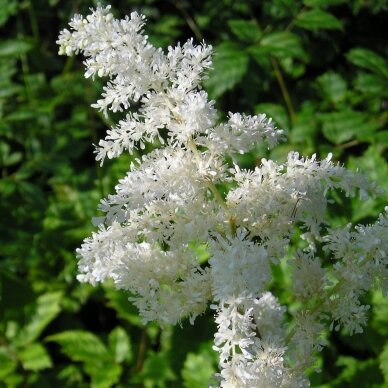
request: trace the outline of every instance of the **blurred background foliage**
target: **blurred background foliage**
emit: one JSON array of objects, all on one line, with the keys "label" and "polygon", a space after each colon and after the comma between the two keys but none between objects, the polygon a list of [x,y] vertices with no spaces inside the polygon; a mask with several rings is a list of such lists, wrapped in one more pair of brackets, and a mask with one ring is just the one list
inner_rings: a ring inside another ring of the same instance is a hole
[{"label": "blurred background foliage", "polygon": [[[89,106],[99,97],[102,84],[83,79],[82,59],[58,57],[55,43],[58,34],[76,11],[85,14],[94,3],[90,1],[32,0],[0,0],[0,381],[0,387],[207,387],[216,368],[217,359],[211,348],[215,328],[211,311],[197,319],[194,327],[184,321],[181,327],[161,329],[154,325],[143,326],[135,310],[127,300],[128,295],[115,291],[110,284],[95,288],[77,283],[75,250],[92,231],[91,218],[96,215],[98,200],[112,191],[117,181],[128,170],[130,158],[125,156],[99,167],[94,160],[92,143],[97,143],[110,123]],[[114,12],[119,18],[135,9],[148,17],[147,32],[152,43],[163,48],[194,36],[196,41],[204,40],[215,47],[214,68],[204,86],[212,98],[216,99],[221,119],[230,111],[251,114],[265,112],[287,131],[289,140],[271,153],[259,147],[257,152],[241,157],[241,166],[252,167],[262,156],[283,160],[290,149],[324,158],[329,151],[350,168],[362,170],[388,193],[387,132],[388,79],[387,56],[387,0],[193,0],[118,0],[112,2]],[[320,375],[311,370],[312,386],[323,387],[388,387],[388,300],[376,291],[368,296],[371,309],[368,329],[361,335],[347,337],[345,333],[326,334],[330,344],[319,357]],[[384,207],[387,197],[363,202],[336,194],[337,204],[330,209],[330,219],[337,225],[347,222],[371,222]],[[276,270],[272,288],[284,302],[288,302],[287,287],[289,276],[285,266]]]}]

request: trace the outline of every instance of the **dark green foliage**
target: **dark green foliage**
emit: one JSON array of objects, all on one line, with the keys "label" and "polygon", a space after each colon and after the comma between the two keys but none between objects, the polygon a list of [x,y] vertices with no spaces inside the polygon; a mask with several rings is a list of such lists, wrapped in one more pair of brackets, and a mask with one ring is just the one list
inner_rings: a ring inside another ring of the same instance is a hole
[{"label": "dark green foliage", "polygon": [[[100,168],[93,159],[93,143],[97,143],[110,123],[90,107],[101,91],[101,85],[84,79],[81,59],[58,57],[55,39],[75,12],[87,12],[94,3],[83,0],[64,2],[53,0],[0,0],[0,386],[63,387],[205,387],[210,383],[217,364],[216,355],[210,350],[215,327],[211,311],[198,319],[194,328],[184,321],[183,327],[161,329],[152,325],[144,327],[125,293],[116,292],[110,284],[97,288],[77,283],[75,250],[93,229],[90,219],[97,214],[98,199],[111,192],[118,179],[128,170],[130,157],[123,157]],[[280,0],[250,1],[215,0],[193,1],[130,0],[112,2],[115,14],[120,17],[135,9],[148,16],[147,32],[151,42],[164,47],[194,36],[197,41],[204,39],[215,47],[214,68],[204,85],[223,116],[229,111],[251,114],[265,112],[287,131],[290,142],[282,145],[270,155],[265,149],[241,158],[241,166],[248,167],[260,162],[262,156],[282,160],[291,148],[303,154],[317,153],[322,158],[329,152],[353,169],[361,169],[388,192],[387,132],[388,76],[386,36],[387,1],[299,0]],[[383,387],[388,385],[388,299],[375,292],[371,297],[370,327],[362,334],[350,339],[343,334],[327,335],[331,345],[320,356],[321,375],[311,371],[312,386],[333,387]],[[334,224],[372,221],[387,202],[382,199],[363,202],[340,198],[342,205],[329,210]],[[286,286],[291,279],[281,267],[275,273],[274,289],[283,302],[289,302]],[[206,261],[207,251],[198,246],[199,255]]]}]

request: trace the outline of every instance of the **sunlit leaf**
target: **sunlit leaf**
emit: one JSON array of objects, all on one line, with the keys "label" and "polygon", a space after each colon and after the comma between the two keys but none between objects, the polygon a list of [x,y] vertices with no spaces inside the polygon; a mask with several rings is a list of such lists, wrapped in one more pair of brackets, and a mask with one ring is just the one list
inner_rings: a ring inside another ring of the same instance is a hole
[{"label": "sunlit leaf", "polygon": [[109,335],[108,340],[109,348],[111,352],[114,356],[114,360],[119,364],[125,360],[130,361],[132,358],[132,352],[131,347],[130,340],[128,335],[124,329],[120,327],[116,327]]},{"label": "sunlit leaf", "polygon": [[169,364],[168,354],[163,353],[149,353],[146,359],[142,370],[139,376],[139,378],[147,384],[147,382],[159,383],[171,381],[175,380],[176,378]]},{"label": "sunlit leaf", "polygon": [[232,89],[242,78],[247,71],[249,58],[245,49],[234,43],[226,42],[219,45],[215,48],[215,52],[213,60],[213,66],[214,70],[209,74],[209,79],[205,81],[205,86],[207,89],[211,98],[217,98],[228,90]]},{"label": "sunlit leaf", "polygon": [[0,346],[0,378],[3,378],[14,371],[17,367],[17,360],[11,349],[2,346],[1,348]]},{"label": "sunlit leaf", "polygon": [[71,330],[52,335],[46,338],[46,341],[58,343],[61,347],[62,352],[66,354],[71,359],[75,361],[80,361],[92,363],[96,361],[96,359],[103,360],[110,360],[111,356],[103,342],[95,335],[89,332],[80,330]]},{"label": "sunlit leaf", "polygon": [[384,346],[383,352],[381,353],[379,358],[380,360],[380,367],[383,374],[386,384],[388,381],[388,341],[387,341]]},{"label": "sunlit leaf", "polygon": [[51,321],[56,318],[60,311],[60,302],[62,298],[62,292],[54,292],[41,295],[37,300],[35,310],[30,319],[29,322],[23,329],[19,336],[18,341],[21,344],[27,344],[36,340]]},{"label": "sunlit leaf", "polygon": [[85,371],[91,378],[91,388],[109,388],[115,385],[119,380],[122,373],[122,369],[121,365],[116,364],[112,363],[101,363],[97,361],[93,363],[86,363],[84,367]]},{"label": "sunlit leaf", "polygon": [[22,363],[24,369],[31,370],[35,371],[52,367],[52,362],[50,357],[46,350],[42,345],[38,343],[34,343],[29,345],[23,349],[19,353],[19,357]]},{"label": "sunlit leaf", "polygon": [[182,375],[185,388],[193,388],[202,387],[213,386],[217,383],[213,380],[215,372],[216,358],[215,353],[212,351],[211,344],[208,344],[211,346],[202,346],[198,353],[188,353],[186,358],[184,364],[182,371]]}]

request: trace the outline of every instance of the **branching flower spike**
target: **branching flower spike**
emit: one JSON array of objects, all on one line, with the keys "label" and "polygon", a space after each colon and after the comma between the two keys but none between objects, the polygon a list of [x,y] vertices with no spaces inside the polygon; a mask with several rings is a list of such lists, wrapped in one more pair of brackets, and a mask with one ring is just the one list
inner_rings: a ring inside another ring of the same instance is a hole
[{"label": "branching flower spike", "polygon": [[[129,291],[144,321],[156,321],[161,325],[176,324],[188,316],[191,323],[210,306],[214,311],[218,329],[214,338],[214,348],[219,354],[219,372],[217,376],[220,387],[306,387],[310,384],[303,372],[314,363],[314,356],[325,344],[322,334],[325,329],[347,329],[351,334],[361,332],[366,323],[368,306],[362,304],[361,298],[375,283],[388,292],[388,206],[373,225],[331,229],[326,220],[327,196],[331,190],[342,190],[349,196],[359,195],[363,200],[378,190],[362,176],[332,162],[330,154],[321,161],[291,151],[283,165],[264,158],[254,170],[245,170],[227,163],[236,155],[253,151],[259,142],[273,148],[285,136],[265,114],[250,116],[231,112],[226,122],[219,124],[214,102],[200,86],[211,66],[212,47],[203,43],[196,45],[192,39],[165,52],[151,45],[143,31],[145,18],[135,12],[122,20],[115,19],[108,8],[99,7],[86,17],[76,15],[59,37],[59,53],[67,55],[82,53],[85,57],[86,77],[108,79],[101,98],[92,106],[104,113],[123,111],[127,114],[96,146],[96,158],[102,164],[105,158],[115,158],[126,152],[133,154],[153,142],[155,148],[134,161],[125,177],[117,184],[115,193],[102,200],[100,208],[104,213],[97,230],[77,251],[80,282],[95,284],[111,278],[117,288]],[[291,236],[301,235],[304,245],[287,264],[292,274],[292,295],[299,308],[288,312],[269,290],[272,278],[271,268],[283,261],[289,248]],[[207,246],[210,259],[200,265],[193,246]],[[322,246],[326,258],[325,267],[317,253],[317,245]],[[229,188],[225,196],[219,189],[221,184]]]}]

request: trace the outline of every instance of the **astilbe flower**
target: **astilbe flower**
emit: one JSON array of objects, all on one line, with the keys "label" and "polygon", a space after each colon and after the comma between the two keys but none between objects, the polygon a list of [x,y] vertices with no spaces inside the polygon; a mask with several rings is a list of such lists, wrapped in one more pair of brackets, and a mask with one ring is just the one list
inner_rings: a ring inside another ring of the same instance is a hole
[{"label": "astilbe flower", "polygon": [[[105,158],[119,157],[124,151],[134,154],[149,142],[159,146],[133,161],[126,176],[116,185],[116,192],[101,201],[100,210],[106,214],[93,220],[99,229],[77,249],[79,281],[95,284],[111,278],[117,288],[130,291],[132,302],[138,307],[144,322],[157,321],[162,325],[178,323],[187,316],[193,324],[196,316],[204,312],[210,303],[216,314],[217,331],[213,347],[220,355],[220,387],[304,387],[310,385],[302,372],[314,362],[314,356],[325,344],[322,334],[325,327],[359,333],[366,323],[366,307],[359,298],[377,282],[386,294],[388,290],[388,207],[374,225],[329,229],[325,218],[329,190],[343,190],[348,197],[359,193],[363,200],[377,189],[362,176],[333,163],[331,154],[319,162],[314,154],[310,159],[291,151],[283,165],[264,158],[254,170],[243,170],[236,164],[228,166],[226,157],[249,152],[262,142],[273,148],[284,136],[265,115],[252,116],[231,112],[226,122],[219,124],[214,104],[200,85],[211,65],[212,47],[203,43],[196,46],[191,39],[164,52],[151,45],[143,31],[144,17],[134,12],[123,20],[115,19],[108,8],[99,7],[85,18],[76,14],[70,23],[70,30],[63,30],[59,35],[60,54],[69,55],[83,53],[85,57],[86,77],[104,77],[108,79],[101,98],[92,106],[106,114],[110,111],[127,111],[126,115],[96,146],[96,158],[102,164]],[[285,326],[285,308],[268,289],[272,278],[271,266],[276,265],[284,258],[292,235],[299,228],[308,247],[298,251],[288,263],[293,276],[292,295],[301,307],[294,311],[290,328]],[[196,244],[206,244],[210,255],[209,263],[200,265],[193,248]],[[333,265],[324,267],[317,254],[316,244],[322,244]],[[224,197],[219,190],[219,183],[230,188]],[[129,110],[135,101],[137,112]]]}]

